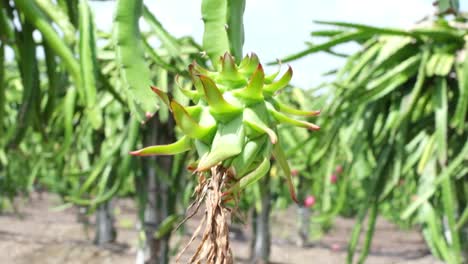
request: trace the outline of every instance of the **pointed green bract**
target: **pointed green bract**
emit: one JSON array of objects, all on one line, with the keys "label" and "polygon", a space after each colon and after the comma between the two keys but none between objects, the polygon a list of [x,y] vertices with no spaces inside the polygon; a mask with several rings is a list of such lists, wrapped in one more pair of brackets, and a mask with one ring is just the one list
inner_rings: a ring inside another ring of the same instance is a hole
[{"label": "pointed green bract", "polygon": [[252,100],[256,102],[261,101],[264,99],[263,94],[263,88],[265,77],[264,73],[263,68],[260,63],[258,66],[256,70],[253,74],[248,84],[245,88],[236,90],[236,95],[242,97]]},{"label": "pointed green bract", "polygon": [[292,69],[289,65],[289,67],[286,73],[277,81],[270,84],[264,86],[264,90],[269,94],[271,95],[280,90],[286,87],[292,78]]},{"label": "pointed green bract", "polygon": [[177,75],[175,79],[175,82],[178,89],[188,98],[196,103],[198,103],[199,98],[200,100],[201,95],[198,91],[190,89],[185,88],[180,84],[179,79],[179,75]]},{"label": "pointed green bract", "polygon": [[[201,116],[203,109],[201,106],[197,105],[193,106],[188,106],[184,107],[185,111],[194,119],[199,120]],[[202,125],[201,123],[200,125]]]},{"label": "pointed green bract", "polygon": [[296,197],[294,185],[292,179],[291,171],[288,163],[284,153],[279,144],[277,144],[273,149],[273,155],[283,171],[286,177],[288,186],[290,193],[291,197],[294,201],[298,202]]},{"label": "pointed green bract", "polygon": [[154,86],[151,86],[152,91],[155,92],[167,107],[170,108],[170,99],[168,95],[168,94],[163,91],[159,89]]},{"label": "pointed green bract", "polygon": [[239,71],[247,75],[251,75],[255,70],[260,62],[258,57],[255,53],[251,53],[253,54],[248,55],[242,60],[240,65],[239,66]]},{"label": "pointed green bract", "polygon": [[236,114],[242,110],[226,102],[221,92],[213,81],[208,77],[204,75],[199,75],[198,77],[200,80],[203,87],[206,100],[209,105],[211,110],[216,113],[221,114]]},{"label": "pointed green bract", "polygon": [[276,134],[273,130],[273,129],[269,128],[267,124],[262,121],[257,115],[255,112],[250,109],[245,109],[244,112],[244,122],[249,126],[255,130],[257,131],[268,135],[272,144],[276,144],[278,139]]},{"label": "pointed green bract", "polygon": [[177,124],[186,135],[192,138],[199,139],[205,139],[209,138],[212,133],[215,126],[209,127],[204,127],[198,124],[188,113],[183,106],[174,101],[172,101],[170,105],[173,112],[174,118]]},{"label": "pointed green bract", "polygon": [[277,111],[273,109],[269,109],[269,111],[276,120],[280,123],[284,124],[288,124],[300,127],[302,127],[306,128],[310,130],[318,130],[321,128],[320,127],[312,123],[311,123],[304,121],[293,119],[289,117],[284,114]]},{"label": "pointed green bract", "polygon": [[238,73],[236,64],[233,57],[229,55],[230,54],[226,52],[222,58],[220,58],[220,63],[222,67],[221,72],[220,74],[225,78],[236,78]]},{"label": "pointed green bract", "polygon": [[225,53],[223,57],[220,58],[221,72],[216,76],[214,80],[220,85],[224,86],[228,90],[238,88],[244,86],[246,82],[242,75],[238,70],[238,68],[235,63],[234,59],[229,53]]},{"label": "pointed green bract", "polygon": [[237,184],[236,184],[226,191],[225,194],[229,194],[238,192],[239,191],[244,189],[250,185],[256,182],[264,176],[265,176],[270,168],[270,163],[269,159],[265,157],[258,165],[255,169],[240,179]]},{"label": "pointed green bract", "polygon": [[308,111],[306,111],[298,109],[293,108],[280,102],[276,102],[278,107],[281,112],[293,115],[300,116],[316,116],[320,114],[320,110]]},{"label": "pointed green bract", "polygon": [[182,88],[179,87],[180,91],[187,97],[193,101],[197,102],[200,99],[201,95],[195,91],[194,90],[190,90]]},{"label": "pointed green bract", "polygon": [[136,151],[130,152],[131,155],[138,156],[146,156],[169,155],[173,155],[181,153],[190,150],[192,146],[190,139],[185,136],[181,138],[181,139],[174,143],[166,145],[160,145],[147,147],[143,149]]}]

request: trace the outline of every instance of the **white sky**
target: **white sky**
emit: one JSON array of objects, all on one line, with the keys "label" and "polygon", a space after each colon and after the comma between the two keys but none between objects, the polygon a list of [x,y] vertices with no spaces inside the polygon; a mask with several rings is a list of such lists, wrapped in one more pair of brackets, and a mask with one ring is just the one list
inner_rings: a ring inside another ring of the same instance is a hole
[{"label": "white sky", "polygon": [[[416,21],[433,12],[432,0],[288,0],[247,0],[246,9],[244,17],[245,37],[244,53],[253,51],[259,55],[261,61],[269,62],[304,49],[306,41],[311,41],[310,32],[324,27],[313,23],[313,20],[340,21],[364,23],[378,26],[409,27]],[[203,29],[203,24],[201,20],[201,0],[146,0],[145,3],[161,22],[168,31],[176,36],[191,35],[201,44]],[[303,88],[313,87],[324,81],[320,74],[340,66],[343,61],[326,54],[316,54],[291,63],[294,71],[293,84]],[[111,29],[115,2],[91,2],[95,13],[96,24],[103,29]],[[468,0],[461,0],[463,11],[468,8]],[[346,46],[343,50],[352,50],[353,46]]]}]

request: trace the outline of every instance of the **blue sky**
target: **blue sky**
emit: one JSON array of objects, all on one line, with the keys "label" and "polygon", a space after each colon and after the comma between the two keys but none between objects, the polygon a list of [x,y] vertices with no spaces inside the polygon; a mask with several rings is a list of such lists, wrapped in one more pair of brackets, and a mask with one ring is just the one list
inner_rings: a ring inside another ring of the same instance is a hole
[{"label": "blue sky", "polygon": [[[434,11],[432,0],[309,0],[247,0],[246,9],[244,17],[245,33],[245,40],[244,52],[256,52],[262,61],[271,61],[299,51],[306,47],[305,42],[311,41],[310,32],[324,27],[313,23],[314,20],[340,21],[364,23],[379,26],[386,26],[406,28],[411,26],[415,22]],[[201,0],[146,0],[145,3],[158,18],[167,30],[176,36],[191,35],[200,43],[203,32],[203,25],[200,12]],[[341,65],[343,61],[326,54],[317,54],[291,63],[294,70],[293,84],[303,88],[315,87],[323,80],[322,73]],[[96,13],[95,21],[103,29],[111,29],[114,6],[114,2],[93,2],[92,6]],[[466,0],[460,0],[463,10],[467,10],[468,4]],[[350,51],[355,47],[347,45],[344,49]]]}]

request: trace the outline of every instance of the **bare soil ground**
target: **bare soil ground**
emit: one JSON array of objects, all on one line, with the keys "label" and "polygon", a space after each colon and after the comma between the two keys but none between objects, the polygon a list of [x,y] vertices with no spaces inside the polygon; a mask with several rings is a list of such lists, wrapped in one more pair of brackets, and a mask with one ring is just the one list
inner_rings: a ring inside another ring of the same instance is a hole
[{"label": "bare soil ground", "polygon": [[[118,233],[117,243],[103,247],[98,247],[92,244],[93,233],[91,228],[87,234],[77,218],[77,209],[71,208],[57,212],[50,209],[60,204],[58,199],[54,196],[45,194],[41,201],[34,195],[32,200],[27,202],[22,201],[18,202],[20,214],[6,214],[0,215],[0,264],[76,264],[80,263],[93,264],[109,263],[116,264],[135,263],[137,239],[137,233],[134,228],[136,212],[132,202],[127,200],[118,202],[116,206]],[[272,218],[272,231],[273,241],[271,259],[272,263],[281,264],[289,263],[294,264],[318,263],[323,264],[345,263],[347,241],[355,220],[339,218],[330,232],[320,240],[305,248],[296,246],[294,242],[297,226],[294,207],[286,211],[274,212]],[[403,231],[379,218],[371,251],[366,263],[377,264],[436,264],[443,263],[434,259],[430,254],[420,234],[416,231]],[[249,240],[250,228],[247,224],[244,228],[245,238],[232,239],[233,251],[236,257],[236,263],[247,263],[249,252]],[[188,221],[185,235],[175,234],[171,244],[184,244],[189,238],[189,234],[197,226],[197,217]],[[182,264],[193,252],[193,248],[182,257]]]}]

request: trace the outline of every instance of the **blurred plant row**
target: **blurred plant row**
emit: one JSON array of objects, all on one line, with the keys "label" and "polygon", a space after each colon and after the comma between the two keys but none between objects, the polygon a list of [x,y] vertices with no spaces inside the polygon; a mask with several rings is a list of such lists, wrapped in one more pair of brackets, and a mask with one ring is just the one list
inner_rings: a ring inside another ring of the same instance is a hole
[{"label": "blurred plant row", "polygon": [[[334,80],[330,85],[330,92],[321,125],[326,135],[308,143],[313,146],[315,140],[319,140],[313,148],[315,153],[308,157],[309,161],[322,160],[321,154],[327,161],[316,164],[315,168],[323,167],[322,180],[311,176],[313,191],[317,197],[320,214],[314,221],[329,223],[339,213],[356,215],[359,223],[354,227],[348,248],[348,262],[352,262],[363,227],[367,226],[358,262],[363,262],[368,255],[377,217],[380,214],[404,227],[419,226],[433,255],[450,263],[461,263],[466,260],[468,241],[467,225],[468,209],[468,94],[467,17],[457,13],[455,7],[449,9],[450,17],[441,11],[438,16],[425,18],[410,29],[380,28],[366,25],[337,22],[316,22],[320,24],[331,26],[329,30],[312,32],[312,37],[326,39],[318,45],[310,44],[307,49],[283,59],[289,61],[322,51],[345,57],[345,65],[333,72]],[[361,46],[359,51],[350,55],[343,55],[333,51],[337,45],[353,42]],[[338,184],[332,184],[339,177],[333,170],[335,162],[344,166],[344,175]]]},{"label": "blurred plant row", "polygon": [[[96,242],[103,243],[116,239],[112,220],[112,199],[119,197],[130,197],[137,200],[141,246],[150,248],[150,263],[167,263],[170,255],[169,240],[174,226],[181,220],[196,182],[185,169],[193,157],[191,152],[169,157],[135,159],[127,153],[142,146],[172,143],[180,137],[171,113],[149,88],[153,84],[183,105],[189,105],[187,96],[192,87],[187,67],[194,59],[200,66],[209,67],[208,56],[225,44],[215,40],[197,44],[190,36],[177,38],[170,34],[141,1],[117,0],[113,32],[104,32],[97,28],[87,1],[52,0],[0,0],[0,211],[14,209],[14,198],[42,190],[58,194],[66,207],[77,206],[97,215]],[[433,255],[450,263],[463,263],[468,257],[468,67],[468,18],[459,11],[456,1],[439,1],[438,13],[419,22],[409,29],[381,28],[366,25],[335,22],[317,22],[330,28],[310,33],[317,44],[310,43],[307,49],[283,59],[283,63],[322,52],[345,58],[345,66],[328,73],[334,80],[312,89],[288,87],[279,95],[280,100],[301,109],[322,109],[321,118],[313,118],[322,129],[314,134],[302,128],[282,126],[278,132],[292,170],[299,200],[300,233],[304,244],[311,237],[311,225],[326,232],[338,215],[358,218],[348,248],[348,263],[364,262],[369,253],[377,217],[381,215],[404,228],[419,227]],[[273,208],[284,209],[293,204],[279,168],[273,160],[268,176],[248,188],[240,200],[239,211],[253,212],[254,234],[252,258],[267,260],[269,255],[269,216]],[[220,11],[230,14],[227,24],[242,25],[242,11],[231,1],[203,0],[202,16],[216,16]],[[354,54],[340,54],[338,45],[352,42],[360,46]],[[140,16],[149,29],[141,33],[138,23]],[[241,46],[231,51],[238,59],[243,54]],[[364,236],[362,249],[357,251],[360,236]]]},{"label": "blurred plant row", "polygon": [[[184,193],[189,178],[182,177],[186,156],[178,156],[173,159],[154,159],[140,160],[132,158],[128,153],[140,146],[156,142],[173,141],[176,136],[168,110],[163,108],[143,126],[139,107],[155,112],[158,106],[158,100],[148,87],[153,84],[177,97],[182,97],[182,89],[188,86],[186,66],[196,59],[203,66],[206,60],[199,55],[201,48],[191,37],[176,38],[167,32],[153,14],[139,1],[118,1],[113,32],[102,32],[96,26],[87,0],[71,1],[30,0],[6,1],[0,3],[0,52],[1,56],[0,75],[1,134],[0,139],[0,211],[14,207],[13,199],[19,195],[25,195],[34,190],[44,190],[60,195],[64,204],[61,208],[77,205],[86,209],[87,214],[91,214],[98,208],[98,220],[96,242],[100,243],[112,241],[115,237],[112,222],[110,200],[115,197],[135,197],[138,202],[142,224],[140,228],[152,237],[162,222],[166,221],[166,229],[175,222],[176,205],[189,202],[189,189]],[[149,30],[140,33],[137,22],[140,15]],[[168,241],[163,237],[168,232],[164,230],[156,240]],[[130,109],[136,109],[134,114],[130,115]],[[159,257],[167,260],[168,255]]]}]

